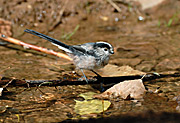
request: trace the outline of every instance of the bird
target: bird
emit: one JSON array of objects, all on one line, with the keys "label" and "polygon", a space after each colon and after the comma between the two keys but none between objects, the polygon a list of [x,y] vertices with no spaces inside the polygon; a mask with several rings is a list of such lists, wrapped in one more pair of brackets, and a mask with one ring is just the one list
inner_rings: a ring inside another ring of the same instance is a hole
[{"label": "bird", "polygon": [[25,29],[24,31],[28,33],[32,34],[49,41],[54,45],[55,45],[60,49],[66,52],[67,55],[71,58],[72,58],[73,62],[76,67],[76,69],[80,69],[83,74],[84,77],[86,82],[88,83],[88,80],[84,73],[83,69],[89,70],[96,74],[96,75],[101,76],[94,70],[102,68],[108,64],[109,60],[111,55],[114,54],[114,50],[113,46],[109,43],[104,41],[92,42],[90,42],[78,45],[68,45],[58,40],[43,34],[33,30],[29,29]]}]

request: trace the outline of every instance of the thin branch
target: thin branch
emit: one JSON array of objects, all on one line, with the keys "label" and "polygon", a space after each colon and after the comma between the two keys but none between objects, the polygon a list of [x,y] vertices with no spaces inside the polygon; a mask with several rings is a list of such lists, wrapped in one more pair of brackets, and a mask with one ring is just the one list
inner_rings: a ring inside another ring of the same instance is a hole
[{"label": "thin branch", "polygon": [[[116,84],[123,81],[127,80],[142,79],[143,76],[144,76],[143,80],[143,82],[159,79],[163,78],[167,78],[171,77],[178,78],[180,77],[180,73],[176,73],[172,74],[163,74],[157,75],[153,74],[147,75],[146,76],[142,75],[122,76],[110,77],[98,77],[90,79],[88,82],[88,84],[99,84],[103,82],[104,85],[115,84]],[[60,78],[62,79],[54,80],[23,80],[13,79],[13,87],[14,86],[23,86],[27,85],[27,82],[30,86],[37,85],[56,86],[76,85],[83,85],[87,84],[87,82],[84,80],[78,80],[77,78],[69,79],[63,79],[64,77]],[[12,80],[11,78],[5,78],[1,80],[0,81],[0,85],[4,85],[9,84],[10,80]]]},{"label": "thin branch", "polygon": [[108,2],[119,12],[123,11],[111,0],[107,0],[107,2]]},{"label": "thin branch", "polygon": [[10,80],[7,84],[2,87],[2,88],[6,88],[11,82],[12,84],[13,79],[11,80]]},{"label": "thin branch", "polygon": [[53,55],[59,57],[60,57],[67,60],[72,61],[72,60],[68,55],[58,52],[52,51],[54,50],[49,50],[45,48],[36,46],[31,44],[26,43],[11,37],[7,37],[7,36],[0,34],[1,35],[0,38],[0,39],[4,39],[3,40],[17,45],[24,46],[22,47],[27,48],[42,52],[46,53],[47,54]]},{"label": "thin branch", "polygon": [[69,1],[70,0],[66,0],[64,5],[59,13],[59,16],[55,22],[55,24],[47,31],[51,31],[57,27],[61,22],[63,14],[67,5]]}]

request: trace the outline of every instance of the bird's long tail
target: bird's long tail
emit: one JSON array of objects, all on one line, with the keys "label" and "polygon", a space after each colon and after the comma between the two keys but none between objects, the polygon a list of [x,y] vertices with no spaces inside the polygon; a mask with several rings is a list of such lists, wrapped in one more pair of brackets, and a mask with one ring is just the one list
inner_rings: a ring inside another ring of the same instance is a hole
[{"label": "bird's long tail", "polygon": [[73,48],[70,46],[63,43],[56,39],[50,37],[41,33],[34,31],[35,30],[25,29],[27,30],[23,30],[26,32],[37,36],[44,39],[49,41],[53,44],[57,46],[58,46],[58,48],[65,51],[65,52],[72,53]]}]

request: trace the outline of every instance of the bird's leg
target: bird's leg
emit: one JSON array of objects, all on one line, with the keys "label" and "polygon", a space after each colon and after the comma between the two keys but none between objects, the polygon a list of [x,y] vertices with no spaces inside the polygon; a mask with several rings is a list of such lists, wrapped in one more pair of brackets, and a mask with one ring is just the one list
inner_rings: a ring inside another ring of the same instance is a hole
[{"label": "bird's leg", "polygon": [[83,74],[84,77],[86,82],[87,82],[88,85],[88,80],[83,71],[83,69],[80,69]]},{"label": "bird's leg", "polygon": [[[103,86],[103,79],[99,80],[101,81],[100,84],[100,91],[103,92],[105,90]],[[102,78],[101,75],[100,75],[96,72],[93,70],[91,70],[92,72],[96,74],[98,78]]]}]

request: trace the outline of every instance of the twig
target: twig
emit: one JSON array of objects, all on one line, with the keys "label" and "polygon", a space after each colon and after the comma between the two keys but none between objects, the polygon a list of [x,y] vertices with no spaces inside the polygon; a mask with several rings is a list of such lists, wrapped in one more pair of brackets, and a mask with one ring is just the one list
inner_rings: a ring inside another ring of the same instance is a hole
[{"label": "twig", "polygon": [[121,0],[113,0],[113,2],[116,2],[127,6],[131,5],[131,2],[133,1]]},{"label": "twig", "polygon": [[13,79],[11,80],[5,85],[1,88],[0,89],[0,96],[2,96],[2,93],[5,88],[11,83],[12,83]]},{"label": "twig", "polygon": [[[105,90],[113,85],[124,81],[127,80],[142,79],[142,76],[145,76],[144,77],[143,80],[144,83],[146,81],[151,82],[149,81],[163,78],[174,77],[179,77],[176,80],[179,79],[180,75],[180,73],[176,73],[172,74],[164,74],[154,75],[156,74],[146,75],[146,76],[142,75],[126,76],[108,77],[97,77],[96,79],[92,79],[88,81],[88,83],[95,87],[96,85],[96,89],[100,89],[98,90],[102,91],[102,87],[98,88],[100,87],[97,88],[97,84],[98,86],[103,80],[103,85]],[[63,78],[58,80],[24,80],[10,79],[6,78],[6,81],[4,77],[4,79],[0,80],[0,85],[6,85],[2,88],[0,88],[0,97],[2,94],[3,88],[7,86],[13,81],[13,85],[10,86],[24,86],[26,85],[35,86],[39,85],[40,86],[44,84],[47,86],[54,86],[54,87],[58,86],[75,85],[86,85],[87,83],[84,79],[84,81],[75,79],[63,79],[65,77],[61,77]],[[36,88],[40,90],[41,91],[39,88],[39,87]],[[161,82],[163,81],[158,81]],[[156,82],[158,82],[157,80]],[[164,82],[166,82],[165,80]],[[173,81],[175,82],[177,81]]]},{"label": "twig", "polygon": [[11,37],[7,37],[7,36],[0,34],[1,35],[0,38],[1,39],[2,39],[8,42],[22,46],[25,48],[27,48],[42,52],[46,53],[47,54],[56,55],[54,56],[60,57],[67,60],[72,61],[72,60],[68,55],[58,52],[54,52],[56,51],[45,49],[47,48],[40,47],[26,43]]},{"label": "twig", "polygon": [[6,88],[10,83],[13,83],[11,82],[15,79],[11,79],[13,80],[10,80],[7,84],[2,87],[2,88]]},{"label": "twig", "polygon": [[111,0],[107,0],[107,2],[108,2],[119,12],[123,11]]},{"label": "twig", "polygon": [[56,21],[55,24],[47,31],[51,31],[58,26],[61,22],[63,13],[64,13],[66,7],[68,2],[70,1],[68,0],[66,0],[64,5],[60,12],[59,11],[59,16]]}]

